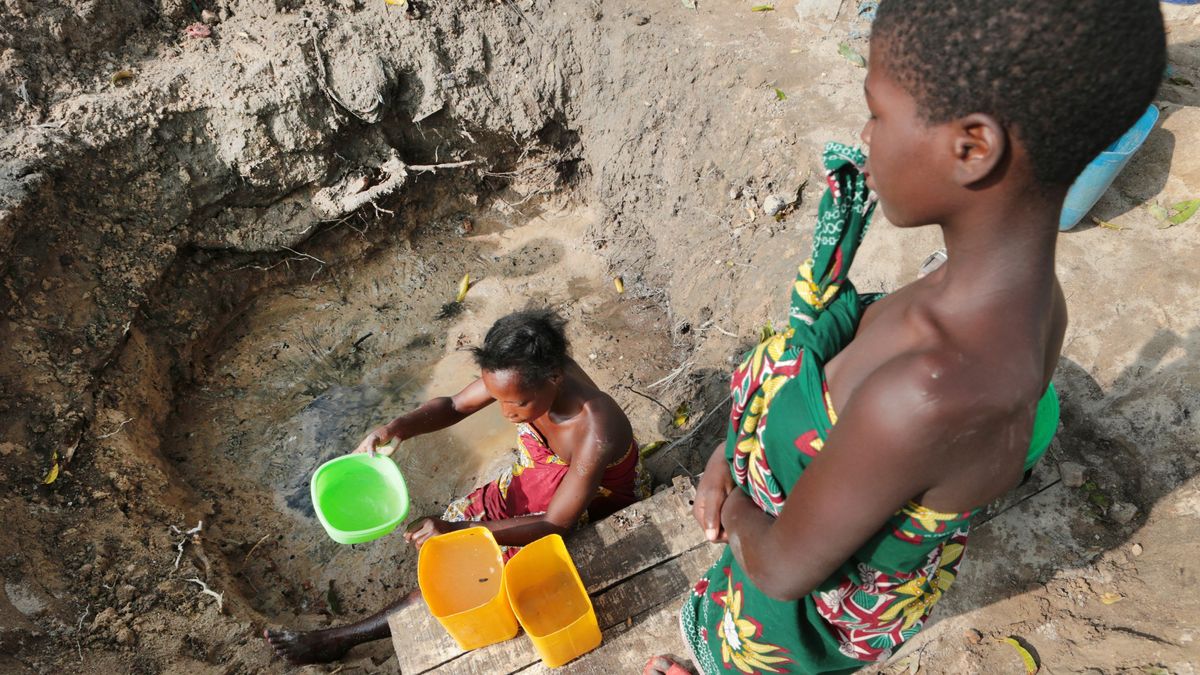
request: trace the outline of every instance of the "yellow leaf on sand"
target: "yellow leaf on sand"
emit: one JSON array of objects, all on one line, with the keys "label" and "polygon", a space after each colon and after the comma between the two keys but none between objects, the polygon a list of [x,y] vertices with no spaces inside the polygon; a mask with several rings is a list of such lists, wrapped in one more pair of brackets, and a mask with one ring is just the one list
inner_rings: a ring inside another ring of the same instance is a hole
[{"label": "yellow leaf on sand", "polygon": [[459,284],[455,301],[461,303],[465,298],[470,288],[470,277],[469,273],[464,275]]},{"label": "yellow leaf on sand", "polygon": [[408,5],[407,0],[385,0],[386,5],[399,6],[403,6],[401,7]]},{"label": "yellow leaf on sand", "polygon": [[623,280],[621,276],[618,276],[613,279],[615,289],[618,294],[623,294],[625,290]]},{"label": "yellow leaf on sand", "polygon": [[1009,637],[1002,640],[1005,643],[1013,647],[1020,655],[1026,670],[1026,675],[1034,675],[1040,670],[1040,666],[1035,659],[1031,652],[1024,647],[1015,637]]},{"label": "yellow leaf on sand", "polygon": [[1106,605],[1111,605],[1121,601],[1125,598],[1118,593],[1110,592],[1106,592],[1100,596],[1101,602]]},{"label": "yellow leaf on sand", "polygon": [[666,441],[660,440],[645,445],[640,448],[640,456],[644,459],[652,455],[666,445]]},{"label": "yellow leaf on sand", "polygon": [[682,427],[686,424],[689,418],[689,409],[686,402],[680,404],[677,408],[674,414],[673,425],[678,428]]},{"label": "yellow leaf on sand", "polygon": [[59,459],[57,451],[52,452],[52,465],[46,475],[42,480],[42,484],[47,485],[52,484],[58,478],[60,470]]},{"label": "yellow leaf on sand", "polygon": [[1095,217],[1092,217],[1093,222],[1100,227],[1116,231],[1122,231],[1129,228],[1106,221],[1101,220]]}]

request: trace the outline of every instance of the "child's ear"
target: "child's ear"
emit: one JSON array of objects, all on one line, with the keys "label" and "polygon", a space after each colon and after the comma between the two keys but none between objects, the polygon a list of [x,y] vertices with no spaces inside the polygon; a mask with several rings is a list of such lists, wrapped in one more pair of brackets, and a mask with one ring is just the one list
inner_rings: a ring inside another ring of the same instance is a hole
[{"label": "child's ear", "polygon": [[957,120],[957,132],[954,142],[955,164],[954,177],[957,183],[964,187],[978,183],[990,177],[1004,158],[1007,151],[1008,137],[1004,128],[993,116],[980,113],[974,113]]}]

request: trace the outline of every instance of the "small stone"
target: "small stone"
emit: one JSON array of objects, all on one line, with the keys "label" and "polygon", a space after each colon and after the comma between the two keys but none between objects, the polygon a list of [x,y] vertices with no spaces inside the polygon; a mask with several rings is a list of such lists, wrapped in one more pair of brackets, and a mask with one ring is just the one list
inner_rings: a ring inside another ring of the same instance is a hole
[{"label": "small stone", "polygon": [[1074,462],[1064,461],[1059,464],[1059,470],[1060,476],[1064,485],[1069,488],[1077,488],[1082,486],[1085,481],[1085,466]]},{"label": "small stone", "polygon": [[221,22],[219,16],[211,10],[206,9],[201,12],[201,19],[203,23],[210,25]]},{"label": "small stone", "polygon": [[1115,522],[1122,525],[1131,522],[1138,512],[1137,506],[1126,502],[1116,502],[1109,508],[1108,513],[1109,517]]},{"label": "small stone", "polygon": [[1139,543],[1133,543],[1130,549],[1131,554],[1136,557],[1142,555],[1143,551],[1144,551],[1143,546]]},{"label": "small stone", "polygon": [[116,592],[116,598],[118,603],[123,605],[132,601],[133,598],[136,593],[136,588],[128,583],[119,587]]},{"label": "small stone", "polygon": [[9,455],[19,447],[14,443],[9,442],[5,442],[0,444],[0,455],[5,456]]},{"label": "small stone", "polygon": [[123,627],[117,631],[115,639],[117,643],[123,646],[133,646],[137,640],[136,635],[129,627]]},{"label": "small stone", "polygon": [[729,200],[733,201],[739,199],[742,195],[742,188],[739,186],[734,186],[729,189],[728,194]]},{"label": "small stone", "polygon": [[107,607],[98,613],[92,624],[92,629],[94,630],[105,627],[113,622],[117,619],[117,613],[115,608]]},{"label": "small stone", "polygon": [[79,574],[84,577],[89,576],[92,572],[94,568],[92,564],[88,563],[89,564],[85,564],[79,568]]},{"label": "small stone", "polygon": [[769,216],[773,216],[784,210],[788,204],[784,199],[775,195],[772,195],[767,197],[764,201],[762,208],[765,214]]},{"label": "small stone", "polygon": [[982,634],[977,629],[967,629],[964,634],[964,638],[971,644],[979,644],[983,638]]}]

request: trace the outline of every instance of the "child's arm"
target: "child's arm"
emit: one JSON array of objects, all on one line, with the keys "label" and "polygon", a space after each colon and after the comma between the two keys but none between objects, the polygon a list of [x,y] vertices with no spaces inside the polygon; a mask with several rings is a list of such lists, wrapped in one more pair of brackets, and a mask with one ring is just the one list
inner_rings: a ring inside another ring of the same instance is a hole
[{"label": "child's arm", "polygon": [[726,500],[721,516],[735,556],[754,584],[767,595],[792,601],[808,595],[851,557],[899,509],[941,483],[963,460],[953,450],[969,447],[972,453],[989,453],[994,462],[1008,454],[1004,444],[1012,440],[1011,419],[981,406],[978,385],[973,392],[962,383],[951,383],[945,373],[953,371],[937,357],[903,356],[879,369],[858,388],[847,403],[823,450],[806,469],[789,493],[786,506],[777,520],[763,512],[741,490],[735,490]]},{"label": "child's arm", "polygon": [[452,397],[436,397],[426,402],[413,411],[398,417],[388,423],[373,430],[355,449],[355,453],[374,453],[377,447],[388,443],[392,438],[397,438],[401,441],[420,435],[449,427],[494,402],[481,379],[477,379]]}]

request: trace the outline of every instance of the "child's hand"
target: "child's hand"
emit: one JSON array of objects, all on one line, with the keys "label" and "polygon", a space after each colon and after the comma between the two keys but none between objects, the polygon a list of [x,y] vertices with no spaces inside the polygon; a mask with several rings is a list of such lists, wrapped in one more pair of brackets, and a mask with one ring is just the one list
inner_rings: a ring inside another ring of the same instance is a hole
[{"label": "child's hand", "polygon": [[693,515],[704,531],[708,540],[714,543],[723,543],[727,541],[727,535],[721,524],[721,511],[727,497],[735,487],[724,457],[724,443],[716,447],[706,467],[696,491],[696,497],[693,507]]},{"label": "child's hand", "polygon": [[[369,433],[367,437],[363,439],[353,452],[352,454],[357,454],[366,453],[373,457],[376,455],[377,448],[387,444],[393,439],[393,435],[389,430],[387,425],[382,425]],[[390,455],[390,451],[383,454]]]},{"label": "child's hand", "polygon": [[457,530],[460,524],[446,521],[440,518],[426,517],[419,520],[408,527],[403,535],[406,541],[419,550],[424,543],[431,537]]}]

